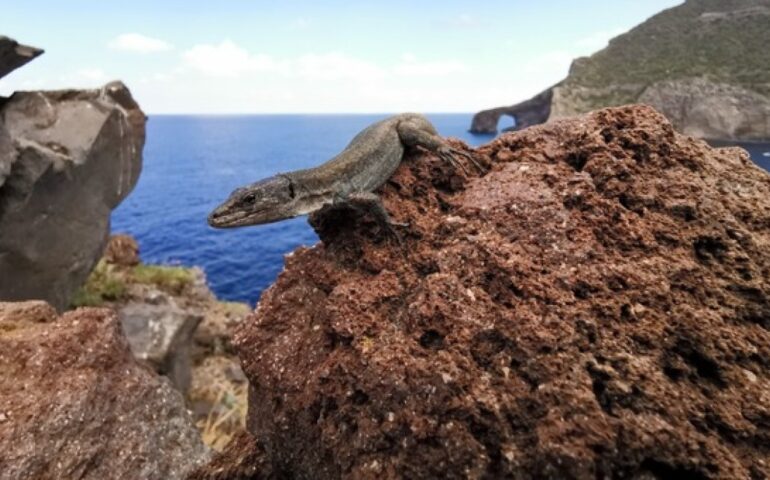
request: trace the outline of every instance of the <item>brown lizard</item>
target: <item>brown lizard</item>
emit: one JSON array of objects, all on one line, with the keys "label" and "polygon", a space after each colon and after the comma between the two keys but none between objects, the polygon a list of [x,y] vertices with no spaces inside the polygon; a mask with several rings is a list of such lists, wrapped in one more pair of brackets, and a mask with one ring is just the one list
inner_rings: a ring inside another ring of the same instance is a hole
[{"label": "brown lizard", "polygon": [[386,226],[401,225],[391,221],[379,198],[372,192],[385,183],[401,163],[407,148],[420,147],[436,154],[453,165],[466,169],[454,157],[461,156],[469,160],[479,169],[484,170],[470,155],[448,145],[428,120],[420,114],[406,113],[393,116],[373,124],[357,134],[340,154],[317,167],[278,174],[233,191],[228,199],[209,215],[208,222],[212,227],[227,228],[270,223],[314,212],[329,204],[348,203],[356,209],[366,209],[374,214],[377,220]]}]

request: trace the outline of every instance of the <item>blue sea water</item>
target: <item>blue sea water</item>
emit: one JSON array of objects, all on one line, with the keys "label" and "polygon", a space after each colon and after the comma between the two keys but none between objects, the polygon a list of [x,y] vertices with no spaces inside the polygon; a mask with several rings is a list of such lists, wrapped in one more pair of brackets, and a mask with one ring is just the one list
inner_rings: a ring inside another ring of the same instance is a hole
[{"label": "blue sea water", "polygon": [[[362,128],[388,115],[257,115],[253,116],[151,116],[148,121],[143,170],[137,187],[112,214],[112,232],[131,234],[139,241],[142,259],[147,263],[176,264],[203,267],[212,290],[222,299],[244,301],[254,304],[263,290],[273,282],[283,266],[283,256],[300,245],[313,245],[318,239],[303,217],[261,226],[222,230],[211,229],[206,222],[207,214],[235,188],[274,174],[316,165],[337,154]],[[442,135],[461,138],[471,145],[479,145],[492,140],[491,136],[473,135],[467,132],[471,119],[471,114],[436,114],[428,116]],[[763,156],[770,148],[769,144],[746,144],[753,159],[765,169],[770,169],[770,156]]]}]

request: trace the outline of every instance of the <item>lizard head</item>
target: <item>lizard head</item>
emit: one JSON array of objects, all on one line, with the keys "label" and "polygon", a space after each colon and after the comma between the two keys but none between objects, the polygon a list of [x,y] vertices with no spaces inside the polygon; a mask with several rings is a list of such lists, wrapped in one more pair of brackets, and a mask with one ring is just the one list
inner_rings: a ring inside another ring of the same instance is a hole
[{"label": "lizard head", "polygon": [[290,179],[283,175],[276,175],[236,190],[232,192],[228,199],[208,215],[208,222],[212,227],[221,228],[227,228],[263,224],[277,221],[296,216],[293,206],[295,199],[294,187]]}]

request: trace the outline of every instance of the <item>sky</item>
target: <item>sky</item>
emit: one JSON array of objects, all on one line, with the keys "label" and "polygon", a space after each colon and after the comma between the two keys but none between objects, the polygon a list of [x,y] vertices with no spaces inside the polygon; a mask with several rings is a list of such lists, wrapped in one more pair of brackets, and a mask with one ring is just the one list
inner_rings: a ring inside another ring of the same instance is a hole
[{"label": "sky", "polygon": [[44,55],[0,80],[0,96],[17,90],[97,87],[117,78],[124,81],[147,114],[317,113],[468,112],[524,101],[565,77],[572,59],[599,51],[612,38],[662,10],[680,4],[682,0],[547,0],[536,2],[526,0],[444,1],[270,1],[244,0],[196,1],[53,1],[28,0],[4,4],[0,18],[0,33],[45,50]]}]

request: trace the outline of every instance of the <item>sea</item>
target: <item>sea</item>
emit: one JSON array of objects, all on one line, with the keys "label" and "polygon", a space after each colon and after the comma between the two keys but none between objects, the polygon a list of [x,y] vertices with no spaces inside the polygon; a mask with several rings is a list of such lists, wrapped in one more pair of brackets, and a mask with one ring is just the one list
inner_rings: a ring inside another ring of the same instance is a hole
[{"label": "sea", "polygon": [[[146,263],[202,267],[211,289],[221,299],[256,304],[261,293],[272,283],[283,268],[284,256],[299,246],[316,244],[318,239],[304,217],[266,225],[220,230],[209,227],[206,222],[207,214],[226,198],[233,189],[277,173],[318,165],[340,152],[355,134],[370,124],[389,115],[231,115],[226,116],[190,115],[152,115],[148,120],[143,170],[136,188],[112,214],[112,233],[129,233],[139,241],[141,259]],[[457,137],[476,147],[493,139],[492,135],[475,135],[467,132],[472,114],[428,114],[429,118],[442,136]],[[749,151],[754,161],[770,171],[770,144],[740,144]]]}]

